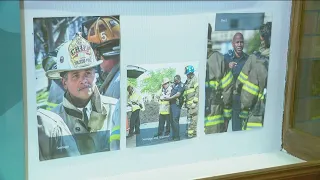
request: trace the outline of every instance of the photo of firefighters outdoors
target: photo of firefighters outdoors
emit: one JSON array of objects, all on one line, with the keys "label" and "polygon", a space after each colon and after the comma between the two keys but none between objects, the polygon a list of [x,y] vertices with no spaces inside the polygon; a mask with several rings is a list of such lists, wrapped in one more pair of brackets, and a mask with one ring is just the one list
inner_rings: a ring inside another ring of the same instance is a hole
[{"label": "photo of firefighters outdoors", "polygon": [[183,63],[177,63],[171,64],[167,63],[161,64],[129,65],[127,67],[127,139],[127,148],[152,145],[176,141],[193,138],[197,136],[198,106],[199,91],[198,82],[198,62],[187,62]]},{"label": "photo of firefighters outdoors", "polygon": [[34,36],[34,58],[36,78],[36,94],[39,152],[39,161],[61,158],[76,156],[100,152],[119,150],[120,142],[120,24],[119,16],[103,16],[99,17],[63,17],[33,18]]},{"label": "photo of firefighters outdoors", "polygon": [[207,61],[206,65],[205,116],[205,133],[210,134],[234,131],[240,131],[257,129],[263,126],[264,122],[264,116],[267,91],[267,86],[268,70],[271,40],[271,32],[272,26],[271,15],[266,13],[221,13],[209,18],[208,27]]}]

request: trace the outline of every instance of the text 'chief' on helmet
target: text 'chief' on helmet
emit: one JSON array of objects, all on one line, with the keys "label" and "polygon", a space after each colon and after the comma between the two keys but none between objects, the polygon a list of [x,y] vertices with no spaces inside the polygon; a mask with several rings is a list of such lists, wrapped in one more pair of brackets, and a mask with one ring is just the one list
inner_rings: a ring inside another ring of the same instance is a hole
[{"label": "text 'chief' on helmet", "polygon": [[97,57],[101,56],[100,55],[105,57],[112,56],[120,55],[120,22],[117,18],[110,16],[104,16],[96,19],[89,28],[87,34],[87,39],[92,45],[93,49],[95,49],[98,54]]},{"label": "text 'chief' on helmet", "polygon": [[95,67],[101,64],[102,60],[97,61],[93,50],[90,45],[90,43],[78,34],[72,39],[72,40],[68,41],[61,46],[58,51],[56,59],[57,61],[57,68],[55,69],[50,70],[46,72],[46,76],[50,79],[59,79],[61,78],[60,73],[69,71],[82,70]]}]

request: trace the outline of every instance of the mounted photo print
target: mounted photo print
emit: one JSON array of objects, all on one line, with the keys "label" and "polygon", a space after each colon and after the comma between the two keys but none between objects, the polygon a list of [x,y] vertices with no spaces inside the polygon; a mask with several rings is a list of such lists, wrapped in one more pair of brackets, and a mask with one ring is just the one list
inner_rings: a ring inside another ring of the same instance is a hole
[{"label": "mounted photo print", "polygon": [[38,18],[33,18],[34,52],[34,58],[36,78],[36,95],[38,130],[39,156],[40,161],[81,155],[107,151],[119,150],[120,142],[120,27],[120,21],[119,16],[103,16],[99,17],[60,17]]},{"label": "mounted photo print", "polygon": [[218,13],[208,17],[208,30],[207,59],[206,67],[205,114],[205,133],[210,134],[234,131],[250,130],[263,127],[264,121],[264,115],[267,93],[267,82],[271,40],[272,18],[270,14],[266,13]]},{"label": "mounted photo print", "polygon": [[152,145],[176,141],[193,138],[197,136],[198,106],[199,91],[198,80],[198,74],[199,62],[185,62],[181,63],[146,64],[138,65],[128,65],[127,68],[127,128],[127,148]]}]

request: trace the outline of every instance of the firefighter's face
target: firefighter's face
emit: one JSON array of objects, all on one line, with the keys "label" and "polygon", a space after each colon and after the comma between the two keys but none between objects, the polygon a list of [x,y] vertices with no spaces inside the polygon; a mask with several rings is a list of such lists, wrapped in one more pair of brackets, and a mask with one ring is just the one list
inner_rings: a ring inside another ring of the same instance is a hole
[{"label": "firefighter's face", "polygon": [[80,99],[86,100],[90,98],[92,94],[93,90],[94,89],[92,89],[95,76],[95,72],[93,68],[89,68],[91,69],[72,71],[67,73],[65,77],[62,80],[63,85],[66,90],[73,96]]},{"label": "firefighter's face", "polygon": [[236,34],[234,38],[233,37],[233,42],[232,42],[234,50],[239,54],[241,54],[243,50],[244,46],[244,40],[242,35],[240,34]]},{"label": "firefighter's face", "polygon": [[127,92],[128,90],[129,95],[132,95],[133,91],[133,88],[132,87],[128,87]]},{"label": "firefighter's face", "polygon": [[264,39],[260,34],[260,40],[263,41],[264,41]]},{"label": "firefighter's face", "polygon": [[180,82],[179,78],[175,77],[174,80],[175,85],[176,84],[180,83]]},{"label": "firefighter's face", "polygon": [[105,58],[102,56],[100,56],[100,59],[104,61],[100,64],[100,66],[104,73],[105,72],[110,72],[114,66],[118,63],[119,63],[120,57],[118,56],[113,56],[106,58]]},{"label": "firefighter's face", "polygon": [[165,89],[168,88],[169,84],[168,82],[164,84],[163,85],[164,90]]}]

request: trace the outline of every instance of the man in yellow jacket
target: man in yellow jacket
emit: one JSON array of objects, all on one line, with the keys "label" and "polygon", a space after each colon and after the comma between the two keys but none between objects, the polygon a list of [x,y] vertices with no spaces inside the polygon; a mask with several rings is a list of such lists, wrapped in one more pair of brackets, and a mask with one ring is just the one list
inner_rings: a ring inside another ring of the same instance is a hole
[{"label": "man in yellow jacket", "polygon": [[132,135],[134,134],[140,134],[140,111],[143,110],[144,110],[144,104],[141,95],[137,92],[135,91],[133,87],[129,85],[127,88],[127,90],[129,94],[128,104],[131,108],[130,124],[130,128],[128,137],[134,136]]},{"label": "man in yellow jacket", "polygon": [[234,86],[234,82],[232,72],[228,65],[224,60],[224,56],[220,52],[212,50],[211,33],[211,26],[209,23],[208,34],[207,59],[206,70],[206,88],[205,92],[206,97],[205,106],[205,133],[208,134],[219,133],[227,131],[229,121],[230,121],[232,113],[232,98]]},{"label": "man in yellow jacket", "polygon": [[158,134],[157,132],[156,136],[162,136],[164,131],[164,126],[166,123],[166,127],[165,136],[166,136],[170,134],[170,122],[171,124],[170,117],[170,104],[169,100],[165,100],[165,99],[170,97],[172,89],[173,88],[169,85],[170,81],[168,78],[164,78],[162,83],[162,87],[160,91],[159,104],[159,119]]},{"label": "man in yellow jacket", "polygon": [[249,130],[253,128],[262,127],[263,125],[264,114],[265,106],[265,101],[268,71],[269,56],[271,39],[271,30],[272,26],[271,22],[267,22],[261,26],[259,31],[260,35],[261,43],[259,50],[259,52],[255,52],[251,55],[250,55],[241,72],[237,80],[236,89],[238,93],[240,88],[242,85],[241,96],[241,110],[240,117],[243,123],[243,130]]}]

